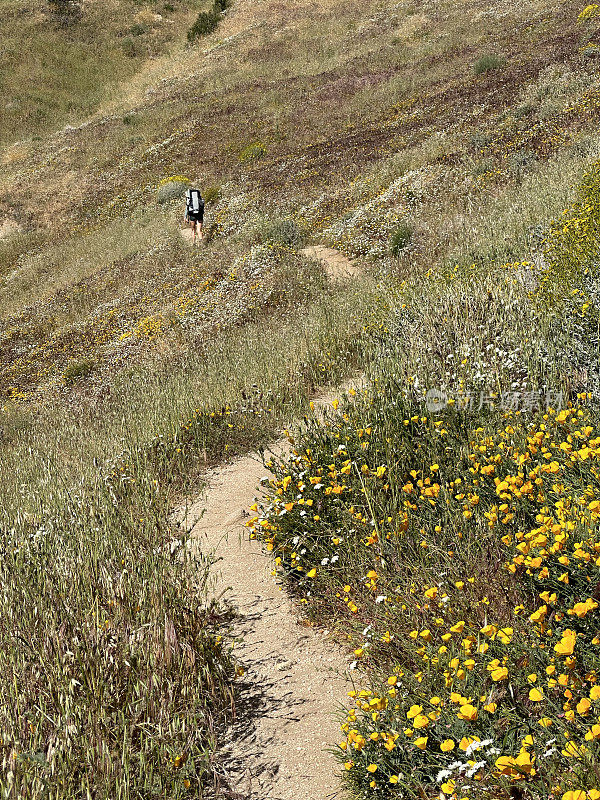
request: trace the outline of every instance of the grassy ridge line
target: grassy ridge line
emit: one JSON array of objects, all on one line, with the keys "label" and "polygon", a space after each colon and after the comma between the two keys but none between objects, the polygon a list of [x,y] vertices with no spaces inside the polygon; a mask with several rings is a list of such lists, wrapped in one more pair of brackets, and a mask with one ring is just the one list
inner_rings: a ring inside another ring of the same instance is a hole
[{"label": "grassy ridge line", "polygon": [[[250,525],[272,551],[292,591],[300,597],[311,617],[346,635],[367,678],[341,726],[345,736],[338,747],[348,787],[356,798],[444,796],[453,800],[520,796],[590,800],[600,797],[597,763],[600,738],[600,659],[597,615],[600,551],[596,525],[600,508],[600,431],[597,405],[585,407],[592,394],[580,394],[572,407],[559,412],[552,404],[578,380],[581,361],[590,367],[584,382],[597,392],[597,374],[591,370],[600,308],[592,290],[597,283],[598,163],[584,176],[579,198],[551,228],[544,242],[545,265],[536,292],[529,294],[523,272],[527,260],[484,270],[432,271],[419,286],[407,286],[390,323],[391,340],[374,364],[372,388],[363,396],[345,399],[325,426],[313,420],[297,440],[291,461],[272,465],[271,502]],[[446,410],[430,414],[422,403],[425,388],[438,386],[452,397]],[[436,328],[431,356],[418,333],[435,308]],[[534,406],[521,411],[501,404],[529,396]],[[459,409],[471,395],[477,403]]]}]

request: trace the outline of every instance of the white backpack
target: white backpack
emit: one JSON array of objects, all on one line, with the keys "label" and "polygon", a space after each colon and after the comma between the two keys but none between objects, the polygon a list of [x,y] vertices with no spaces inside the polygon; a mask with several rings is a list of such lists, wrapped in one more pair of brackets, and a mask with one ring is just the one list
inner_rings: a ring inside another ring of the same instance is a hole
[{"label": "white backpack", "polygon": [[187,212],[196,215],[200,214],[204,207],[204,202],[198,189],[188,189],[186,192],[186,200]]}]

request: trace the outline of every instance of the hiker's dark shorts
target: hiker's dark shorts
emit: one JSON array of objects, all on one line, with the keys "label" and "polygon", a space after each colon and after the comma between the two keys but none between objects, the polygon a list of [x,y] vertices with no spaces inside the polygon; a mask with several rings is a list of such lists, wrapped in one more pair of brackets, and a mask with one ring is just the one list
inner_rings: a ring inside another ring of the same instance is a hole
[{"label": "hiker's dark shorts", "polygon": [[188,212],[188,219],[190,222],[197,223],[199,222],[202,223],[204,214],[203,212],[199,213]]}]

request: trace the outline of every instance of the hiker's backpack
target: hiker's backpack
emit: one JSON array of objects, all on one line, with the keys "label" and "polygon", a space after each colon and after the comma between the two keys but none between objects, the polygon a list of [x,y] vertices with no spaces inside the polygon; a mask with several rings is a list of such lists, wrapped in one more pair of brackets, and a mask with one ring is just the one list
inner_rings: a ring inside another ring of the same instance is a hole
[{"label": "hiker's backpack", "polygon": [[186,193],[186,197],[187,213],[189,214],[200,215],[204,208],[204,203],[200,191],[197,189],[188,189]]}]

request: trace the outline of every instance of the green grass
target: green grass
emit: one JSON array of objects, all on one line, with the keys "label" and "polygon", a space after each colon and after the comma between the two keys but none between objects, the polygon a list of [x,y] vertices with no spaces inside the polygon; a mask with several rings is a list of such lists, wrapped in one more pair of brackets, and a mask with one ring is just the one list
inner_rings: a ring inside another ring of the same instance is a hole
[{"label": "green grass", "polygon": [[63,376],[64,381],[67,386],[72,386],[76,381],[87,378],[93,369],[93,361],[86,359],[82,359],[84,360],[71,362],[64,371]]},{"label": "green grass", "polygon": [[473,70],[477,75],[501,68],[505,64],[505,59],[499,56],[492,54],[482,56],[474,63]]},{"label": "green grass", "polygon": [[406,248],[412,238],[413,232],[411,227],[405,223],[406,224],[400,224],[392,233],[390,240],[390,251],[392,255],[397,256]]},{"label": "green grass", "polygon": [[123,473],[104,468],[83,484],[67,486],[57,464],[46,460],[47,495],[28,496],[3,534],[2,667],[5,678],[0,689],[3,701],[0,723],[12,769],[1,777],[3,787],[28,797],[149,796],[166,793],[172,797],[188,796],[185,781],[199,793],[212,776],[209,757],[215,730],[232,701],[233,663],[214,621],[225,621],[225,611],[207,604],[205,588],[208,563],[190,555],[184,531],[175,531],[170,520],[170,494],[152,478],[153,468],[146,453],[132,449],[126,484]]}]

